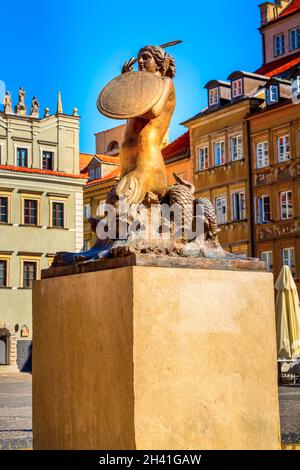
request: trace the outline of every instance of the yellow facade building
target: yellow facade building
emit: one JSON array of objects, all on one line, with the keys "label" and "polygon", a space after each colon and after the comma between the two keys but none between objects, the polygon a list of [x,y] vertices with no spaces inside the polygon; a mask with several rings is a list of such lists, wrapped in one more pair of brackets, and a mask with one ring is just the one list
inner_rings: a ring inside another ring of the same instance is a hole
[{"label": "yellow facade building", "polygon": [[31,370],[32,313],[32,287],[34,280],[40,279],[41,270],[49,267],[57,251],[81,251],[83,244],[83,226],[82,217],[83,189],[86,179],[80,172],[79,161],[79,119],[76,108],[71,115],[63,112],[60,93],[58,97],[56,113],[50,114],[48,107],[42,117],[39,113],[39,105],[36,97],[32,102],[30,113],[26,112],[25,93],[21,87],[19,93],[21,98],[13,111],[10,95],[7,91],[4,107],[0,112],[0,372],[23,370]]},{"label": "yellow facade building", "polygon": [[251,206],[249,177],[251,170],[249,164],[249,143],[246,116],[263,104],[261,88],[265,85],[268,79],[259,75],[243,72],[234,72],[229,78],[228,82],[213,80],[206,85],[209,107],[184,123],[189,128],[191,145],[191,154],[194,170],[194,182],[196,190],[196,197],[206,197],[210,199],[215,207],[218,224],[221,230],[219,236],[220,242],[225,249],[236,254],[252,255],[253,247]]},{"label": "yellow facade building", "polygon": [[[288,265],[291,270],[299,291],[300,287],[300,150],[300,105],[286,98],[285,81],[272,79],[267,85],[267,96],[271,97],[270,88],[276,86],[278,91],[274,94],[275,102],[268,101],[265,109],[248,116],[250,142],[251,148],[252,184],[252,196],[254,224],[253,228],[255,249],[254,254],[266,262],[270,270],[274,272],[275,279],[277,278],[283,265]],[[300,69],[294,75],[300,79]]]}]

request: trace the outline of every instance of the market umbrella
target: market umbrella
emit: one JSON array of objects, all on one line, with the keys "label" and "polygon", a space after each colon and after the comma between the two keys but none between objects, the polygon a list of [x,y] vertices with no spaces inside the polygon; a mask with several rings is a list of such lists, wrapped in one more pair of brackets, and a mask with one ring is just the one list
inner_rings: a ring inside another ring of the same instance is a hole
[{"label": "market umbrella", "polygon": [[278,358],[292,359],[300,357],[300,312],[299,299],[296,285],[293,278],[289,267],[284,265],[274,286],[277,290],[276,307],[276,321],[277,343],[277,348]]}]

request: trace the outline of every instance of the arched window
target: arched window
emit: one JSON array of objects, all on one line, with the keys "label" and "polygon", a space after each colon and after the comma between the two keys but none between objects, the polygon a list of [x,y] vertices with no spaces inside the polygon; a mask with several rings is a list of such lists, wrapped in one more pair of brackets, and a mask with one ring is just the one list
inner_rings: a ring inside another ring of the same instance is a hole
[{"label": "arched window", "polygon": [[23,325],[21,329],[21,337],[29,337],[29,329],[27,325]]},{"label": "arched window", "polygon": [[108,144],[107,151],[107,152],[111,152],[111,151],[119,149],[119,143],[116,141],[112,141]]}]

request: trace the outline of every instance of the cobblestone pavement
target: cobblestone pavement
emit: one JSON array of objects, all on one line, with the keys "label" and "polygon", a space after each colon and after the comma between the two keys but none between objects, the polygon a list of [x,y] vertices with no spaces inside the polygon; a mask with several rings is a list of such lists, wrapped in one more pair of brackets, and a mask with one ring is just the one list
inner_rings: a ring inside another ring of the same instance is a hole
[{"label": "cobblestone pavement", "polygon": [[32,448],[32,402],[31,379],[31,374],[0,374],[0,450],[9,449],[23,449]]},{"label": "cobblestone pavement", "polygon": [[279,390],[281,424],[282,442],[285,443],[300,444],[300,386],[282,386]]},{"label": "cobblestone pavement", "polygon": [[[21,449],[32,448],[31,389],[31,374],[0,374],[0,449]],[[282,442],[286,444],[293,444],[300,443],[300,386],[289,387],[285,386],[279,388],[281,422]]]}]

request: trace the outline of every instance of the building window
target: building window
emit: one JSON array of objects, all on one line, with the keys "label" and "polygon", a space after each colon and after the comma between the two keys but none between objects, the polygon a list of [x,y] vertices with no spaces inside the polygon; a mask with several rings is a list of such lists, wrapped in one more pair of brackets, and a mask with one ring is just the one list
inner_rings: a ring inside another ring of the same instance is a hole
[{"label": "building window", "polygon": [[97,167],[93,167],[89,169],[89,179],[92,180],[98,179],[101,178],[101,167],[99,166]]},{"label": "building window", "polygon": [[281,162],[286,161],[290,159],[290,150],[289,137],[287,134],[286,136],[278,137],[277,141],[278,157],[278,162]]},{"label": "building window", "polygon": [[276,85],[272,85],[268,88],[267,89],[267,102],[268,104],[272,104],[278,102],[279,97],[278,86]]},{"label": "building window", "polygon": [[243,157],[242,138],[242,136],[240,135],[238,136],[231,137],[231,159],[232,161],[236,161],[242,159]]},{"label": "building window", "polygon": [[42,154],[42,168],[45,170],[53,170],[54,166],[53,164],[54,162],[54,153],[49,151],[43,151]]},{"label": "building window", "polygon": [[272,251],[261,252],[261,260],[265,262],[267,265],[267,270],[270,272],[272,272],[273,268],[273,255]]},{"label": "building window", "polygon": [[29,199],[24,199],[24,224],[33,225],[38,225],[38,202],[37,200]]},{"label": "building window", "polygon": [[219,103],[219,89],[218,87],[209,90],[209,105],[211,106],[215,105]]},{"label": "building window", "polygon": [[7,260],[0,260],[0,287],[7,287]]},{"label": "building window", "polygon": [[263,143],[258,143],[256,146],[256,166],[257,168],[261,168],[265,167],[269,165],[268,143],[269,142],[261,142]]},{"label": "building window", "polygon": [[109,143],[107,148],[107,152],[111,152],[112,151],[117,150],[119,149],[119,145],[117,141],[113,141]]},{"label": "building window", "polygon": [[8,223],[8,197],[5,197],[1,196],[0,199],[0,223]]},{"label": "building window", "polygon": [[299,48],[300,46],[300,28],[295,28],[297,29],[290,30],[289,33],[289,40],[290,50],[294,50]]},{"label": "building window", "polygon": [[284,54],[285,52],[285,39],[284,34],[281,34],[274,37],[274,56],[276,57]]},{"label": "building window", "polygon": [[24,148],[17,148],[17,166],[22,167],[28,167],[28,149]]},{"label": "building window", "polygon": [[21,329],[21,337],[29,337],[29,327],[25,325],[23,325]]},{"label": "building window", "polygon": [[84,218],[88,219],[89,217],[90,219],[91,213],[91,208],[90,204],[85,204],[84,206],[83,215],[84,213]]},{"label": "building window", "polygon": [[225,144],[223,140],[222,142],[220,142],[214,143],[214,162],[215,166],[220,166],[224,164],[225,164]]},{"label": "building window", "polygon": [[280,192],[280,210],[281,220],[285,220],[293,217],[293,206],[292,195],[292,191],[288,191],[284,192]]},{"label": "building window", "polygon": [[266,195],[257,198],[256,215],[256,223],[259,224],[269,223],[271,219],[270,208],[270,197]]},{"label": "building window", "polygon": [[202,148],[198,148],[198,171],[203,171],[207,169],[208,167],[208,147],[204,147]]},{"label": "building window", "polygon": [[217,219],[217,224],[219,225],[227,223],[227,201],[226,197],[217,197],[215,200],[216,215]]},{"label": "building window", "polygon": [[295,278],[296,276],[295,256],[295,250],[292,246],[291,248],[286,248],[282,250],[282,265],[285,266],[289,266],[290,269],[293,277]]},{"label": "building window", "polygon": [[37,279],[37,262],[34,262],[24,261],[23,266],[23,287],[26,288],[32,288],[33,284],[33,281]]},{"label": "building window", "polygon": [[52,202],[52,226],[54,227],[58,227],[63,228],[64,226],[64,203],[60,202]]},{"label": "building window", "polygon": [[234,80],[232,83],[232,97],[235,98],[242,96],[243,92],[243,80],[241,79],[237,79],[239,80]]},{"label": "building window", "polygon": [[245,219],[245,193],[246,192],[242,191],[241,192],[237,192],[232,194],[233,219],[235,221],[240,221]]}]

